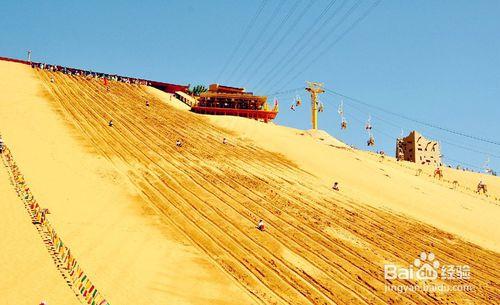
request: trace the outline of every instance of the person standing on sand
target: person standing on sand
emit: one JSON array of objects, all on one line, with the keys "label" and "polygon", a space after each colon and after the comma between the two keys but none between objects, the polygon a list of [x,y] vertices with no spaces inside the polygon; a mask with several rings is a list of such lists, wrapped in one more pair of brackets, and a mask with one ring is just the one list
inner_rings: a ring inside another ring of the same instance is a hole
[{"label": "person standing on sand", "polygon": [[437,167],[434,172],[434,179],[436,176],[440,179],[444,178],[443,177],[443,174],[441,168],[439,167]]}]

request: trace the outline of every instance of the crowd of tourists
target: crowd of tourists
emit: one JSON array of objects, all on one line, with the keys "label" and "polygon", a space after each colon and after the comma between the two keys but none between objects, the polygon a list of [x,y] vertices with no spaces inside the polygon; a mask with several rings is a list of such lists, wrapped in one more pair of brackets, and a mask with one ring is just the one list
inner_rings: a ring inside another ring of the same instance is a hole
[{"label": "crowd of tourists", "polygon": [[59,72],[63,73],[67,75],[82,76],[90,78],[94,78],[105,79],[112,81],[117,81],[125,83],[133,84],[146,85],[151,85],[148,81],[136,78],[125,77],[117,75],[95,72],[87,70],[65,67],[57,65],[53,65],[44,63],[39,63],[31,62],[31,67],[33,68],[52,71],[53,72]]}]

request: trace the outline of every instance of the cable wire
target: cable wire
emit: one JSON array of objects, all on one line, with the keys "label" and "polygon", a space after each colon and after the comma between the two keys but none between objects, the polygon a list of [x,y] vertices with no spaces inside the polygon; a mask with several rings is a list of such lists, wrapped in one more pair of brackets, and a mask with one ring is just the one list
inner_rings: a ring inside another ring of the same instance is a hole
[{"label": "cable wire", "polygon": [[321,58],[340,41],[351,31],[362,21],[380,4],[381,0],[375,2],[359,17],[336,39],[325,48],[315,57],[305,65],[305,68],[300,71],[298,71],[295,75],[282,85],[282,87],[285,87],[302,75],[306,71],[312,67],[314,63],[315,63]]},{"label": "cable wire", "polygon": [[278,95],[285,94],[298,91],[301,90],[305,90],[305,87],[295,87],[297,88],[289,89],[285,90],[271,93],[267,94],[264,95],[268,96],[273,96]]},{"label": "cable wire", "polygon": [[[260,31],[256,37],[255,41],[246,49],[246,51],[243,56],[238,63],[231,72],[228,77],[228,80],[232,79],[235,74],[240,68],[243,64],[244,62],[254,49],[260,40],[264,35],[266,31],[270,28],[270,26],[274,20],[273,18],[269,18]],[[273,11],[271,16],[276,16],[279,12],[284,4],[285,0],[280,0],[280,1]]]},{"label": "cable wire", "polygon": [[[318,17],[316,18],[316,22],[309,26],[306,30],[296,41],[293,45],[298,47],[309,34],[318,24],[333,6],[336,2],[336,0],[331,0],[328,5],[324,8]],[[254,87],[258,88],[265,82],[269,79],[273,79],[275,74],[276,70],[281,67],[283,63],[287,60],[293,49],[289,48],[286,54],[281,57],[280,61],[273,66],[265,75]]]},{"label": "cable wire", "polygon": [[402,114],[397,113],[383,108],[382,107],[373,105],[352,97],[343,94],[333,90],[326,88],[325,87],[325,91],[329,92],[335,95],[340,96],[346,99],[366,106],[397,117],[425,126],[436,129],[440,130],[460,136],[465,137],[479,141],[496,145],[500,145],[499,141],[492,140],[468,134],[430,123],[425,122],[421,120],[415,119]]},{"label": "cable wire", "polygon": [[250,82],[250,78],[256,75],[257,71],[260,71],[262,68],[273,55],[282,44],[289,35],[300,22],[305,15],[306,15],[308,10],[313,7],[313,5],[316,0],[310,0],[308,4],[306,5],[305,9],[294,22],[292,22],[288,30],[284,32],[280,39],[277,42],[273,48],[263,59],[258,65],[252,65],[253,69],[249,73],[246,69],[244,73],[248,73],[249,80],[248,78],[244,85],[247,86]]},{"label": "cable wire", "polygon": [[243,34],[235,47],[232,52],[228,59],[225,63],[222,69],[219,73],[216,79],[219,81],[222,75],[223,75],[227,68],[229,64],[233,59],[239,49],[246,38],[246,37],[251,30],[252,28],[255,24],[258,18],[262,12],[268,0],[262,0],[255,14],[252,18],[247,26],[244,31]]},{"label": "cable wire", "polygon": [[[317,43],[313,45],[309,44],[304,46],[312,46],[307,52],[305,51],[300,54],[297,51],[296,56],[302,55],[298,60],[294,62],[291,60],[285,65],[281,68],[285,69],[289,65],[289,69],[283,73],[283,77],[275,79],[273,83],[268,82],[271,88],[275,88],[285,79],[293,73],[296,69],[300,67],[303,62],[324,43],[328,37],[332,36],[341,24],[359,7],[363,0],[357,0],[343,15],[340,20],[335,23],[332,28],[328,29],[322,39],[319,39]],[[343,9],[346,2],[344,2],[335,12],[335,14],[331,18],[332,21],[337,14]],[[309,37],[309,42],[319,34],[318,31]],[[301,73],[301,71],[298,72]]]}]

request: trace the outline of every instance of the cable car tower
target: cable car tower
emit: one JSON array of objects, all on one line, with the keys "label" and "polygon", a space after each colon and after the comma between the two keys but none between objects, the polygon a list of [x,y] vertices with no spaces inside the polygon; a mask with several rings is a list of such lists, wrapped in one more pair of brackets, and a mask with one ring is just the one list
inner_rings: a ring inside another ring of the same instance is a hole
[{"label": "cable car tower", "polygon": [[311,111],[312,111],[311,115],[312,128],[313,130],[317,130],[318,124],[317,115],[318,117],[318,100],[317,98],[318,94],[321,94],[325,92],[323,88],[324,84],[322,83],[315,82],[311,82],[307,81],[308,86],[304,89],[309,92],[310,92],[311,96]]}]

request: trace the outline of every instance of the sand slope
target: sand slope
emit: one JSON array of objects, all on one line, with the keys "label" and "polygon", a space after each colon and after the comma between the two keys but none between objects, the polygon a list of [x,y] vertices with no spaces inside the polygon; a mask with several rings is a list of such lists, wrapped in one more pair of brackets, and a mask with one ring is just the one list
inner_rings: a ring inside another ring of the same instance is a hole
[{"label": "sand slope", "polygon": [[[112,304],[124,304],[147,303],[160,304],[169,301],[179,304],[203,304],[210,301],[220,304],[231,304],[234,299],[246,305],[252,302],[247,292],[189,243],[188,239],[161,219],[145,205],[140,193],[120,170],[130,170],[124,165],[114,163],[96,154],[96,150],[73,128],[47,102],[43,86],[31,69],[23,65],[0,61],[0,129],[35,196],[42,205],[53,211],[49,218],[61,236],[67,243],[87,273]],[[10,296],[21,296],[25,293],[21,286],[13,286],[14,280],[21,281],[21,276],[0,279],[0,292],[10,288]],[[18,228],[11,222],[5,232],[14,232]],[[7,188],[8,180],[2,179],[0,185]],[[38,246],[43,247],[42,241],[37,239]],[[23,221],[29,223],[28,214]],[[49,254],[41,252],[43,258]],[[61,285],[65,283],[61,277]]]},{"label": "sand slope", "polygon": [[0,206],[3,218],[0,224],[0,231],[3,235],[0,239],[0,268],[2,276],[0,282],[0,299],[3,304],[38,304],[43,300],[53,304],[80,304],[78,300],[57,270],[55,265],[47,251],[40,236],[32,224],[29,216],[22,202],[17,196],[9,181],[9,177],[3,163],[0,163]]},{"label": "sand slope", "polygon": [[[497,266],[500,262],[498,251],[498,232],[493,224],[499,213],[496,199],[479,197],[467,189],[451,190],[446,182],[436,182],[425,176],[416,177],[412,165],[397,163],[388,159],[383,162],[368,153],[333,147],[329,143],[300,131],[238,118],[208,118],[171,106],[172,100],[154,89],[111,82],[109,93],[100,81],[30,69],[21,65],[0,63],[0,84],[5,84],[0,101],[0,127],[37,198],[54,212],[50,218],[95,282],[113,304],[157,303],[192,304],[401,304],[489,303],[499,295]],[[433,251],[442,263],[470,265],[474,275],[468,283],[475,285],[475,292],[432,293],[428,292],[384,293],[383,264],[390,261],[405,266],[423,250]],[[265,219],[270,228],[265,234],[254,228],[259,218]],[[473,180],[467,173],[453,173],[464,185]],[[342,192],[337,193],[330,189],[332,180],[341,181]],[[469,217],[485,220],[475,226],[467,223],[459,225]],[[181,149],[173,145],[178,138],[185,142]],[[106,125],[111,117],[116,124],[112,129]],[[223,136],[229,139],[228,146],[221,143]],[[145,100],[151,101],[151,107],[145,107]],[[487,180],[493,187],[498,180]]]},{"label": "sand slope", "polygon": [[[318,176],[323,187],[331,187],[334,181],[338,181],[342,189],[342,193],[359,202],[375,207],[397,212],[419,220],[460,236],[465,239],[496,251],[500,251],[500,232],[497,225],[500,211],[500,178],[494,176],[443,168],[445,178],[441,180],[428,177],[435,171],[433,167],[406,162],[398,162],[392,157],[387,157],[383,160],[377,154],[351,149],[344,149],[341,144],[329,142],[326,136],[316,137],[307,132],[270,124],[266,124],[235,117],[220,117],[210,116],[210,121],[235,132],[240,137],[250,139],[262,148],[285,155],[302,168]],[[481,179],[489,186],[489,197],[475,193],[475,187]],[[417,169],[422,169],[422,173],[417,177]],[[458,181],[458,187],[454,187],[452,181]]]}]

